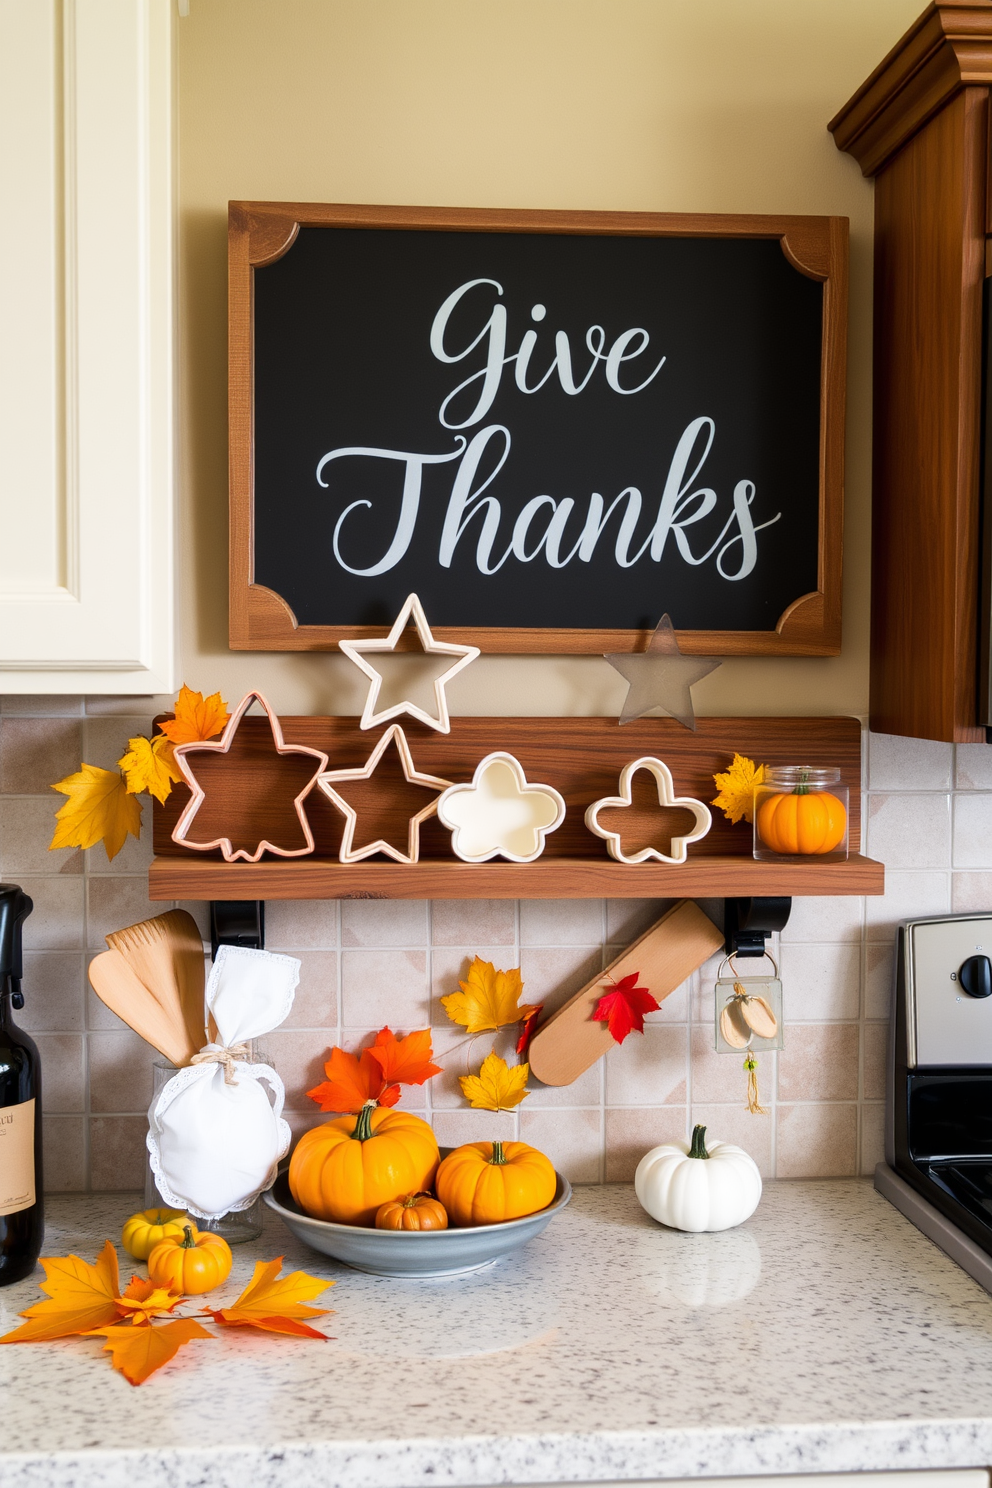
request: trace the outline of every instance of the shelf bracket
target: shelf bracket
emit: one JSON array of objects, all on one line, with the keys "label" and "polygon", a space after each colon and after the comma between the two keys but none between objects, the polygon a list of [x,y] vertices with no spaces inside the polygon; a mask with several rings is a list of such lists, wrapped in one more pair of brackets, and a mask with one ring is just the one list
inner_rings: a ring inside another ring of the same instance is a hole
[{"label": "shelf bracket", "polygon": [[788,921],[792,903],[791,897],[753,897],[749,898],[726,898],[724,904],[725,954],[746,957],[760,957],[766,954],[766,939],[771,933],[782,930]]},{"label": "shelf bracket", "polygon": [[254,949],[264,949],[264,901],[210,901],[211,959],[216,959],[218,947],[222,945],[231,945]]}]

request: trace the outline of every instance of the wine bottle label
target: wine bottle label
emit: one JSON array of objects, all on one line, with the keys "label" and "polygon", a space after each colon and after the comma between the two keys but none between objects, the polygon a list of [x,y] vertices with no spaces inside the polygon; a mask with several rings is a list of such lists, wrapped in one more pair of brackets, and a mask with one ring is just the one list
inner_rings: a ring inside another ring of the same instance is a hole
[{"label": "wine bottle label", "polygon": [[35,1123],[35,1099],[17,1105],[0,1107],[0,1218],[33,1206],[36,1201],[34,1151]]}]

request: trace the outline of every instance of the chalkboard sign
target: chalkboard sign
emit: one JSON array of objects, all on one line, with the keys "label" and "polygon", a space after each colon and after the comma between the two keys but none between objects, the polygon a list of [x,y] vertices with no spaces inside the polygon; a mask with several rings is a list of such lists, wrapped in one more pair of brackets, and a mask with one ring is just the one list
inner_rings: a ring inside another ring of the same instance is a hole
[{"label": "chalkboard sign", "polygon": [[847,222],[839,219],[440,211],[240,203],[231,207],[232,646],[259,649],[320,649],[387,629],[410,591],[419,593],[434,631],[501,652],[638,650],[664,611],[672,616],[683,650],[707,653],[826,654],[838,650]]}]

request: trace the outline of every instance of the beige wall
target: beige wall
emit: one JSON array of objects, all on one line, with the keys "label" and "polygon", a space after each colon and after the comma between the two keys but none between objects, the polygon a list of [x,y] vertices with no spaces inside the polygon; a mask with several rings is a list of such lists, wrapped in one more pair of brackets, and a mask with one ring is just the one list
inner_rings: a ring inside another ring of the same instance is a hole
[{"label": "beige wall", "polygon": [[[358,712],[363,692],[343,657],[229,654],[226,634],[225,224],[228,198],[680,211],[836,213],[851,219],[852,261],[843,653],[835,659],[730,661],[694,690],[700,713],[865,713],[867,700],[871,186],[826,133],[825,123],[914,19],[922,0],[192,0],[189,17],[178,22],[183,386],[182,669],[189,684],[233,697],[260,685],[281,712]],[[454,683],[449,698],[456,713],[595,713],[619,710],[625,684],[599,659],[492,658],[483,658]]]}]

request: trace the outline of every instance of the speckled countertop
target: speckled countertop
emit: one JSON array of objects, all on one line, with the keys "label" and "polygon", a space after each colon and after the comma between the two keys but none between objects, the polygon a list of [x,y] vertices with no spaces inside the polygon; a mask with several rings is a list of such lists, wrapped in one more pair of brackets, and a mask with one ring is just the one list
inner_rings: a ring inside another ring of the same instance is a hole
[{"label": "speckled countertop", "polygon": [[[640,1212],[630,1186],[578,1189],[571,1206],[537,1240],[488,1271],[449,1280],[398,1282],[353,1273],[304,1248],[269,1214],[263,1240],[237,1249],[232,1283],[216,1296],[235,1296],[255,1259],[285,1253],[288,1264],[334,1278],[327,1344],[244,1334],[194,1344],[140,1388],[133,1388],[99,1356],[99,1339],[0,1348],[0,1481],[4,1488],[386,1488],[963,1466],[992,1464],[992,1299],[873,1191],[868,1181],[769,1183],[757,1214],[744,1228],[716,1235],[686,1236],[664,1230]],[[94,1255],[129,1210],[127,1195],[51,1198],[46,1253]],[[5,1332],[39,1292],[27,1281],[0,1291],[0,1322]]]}]

